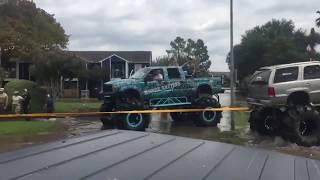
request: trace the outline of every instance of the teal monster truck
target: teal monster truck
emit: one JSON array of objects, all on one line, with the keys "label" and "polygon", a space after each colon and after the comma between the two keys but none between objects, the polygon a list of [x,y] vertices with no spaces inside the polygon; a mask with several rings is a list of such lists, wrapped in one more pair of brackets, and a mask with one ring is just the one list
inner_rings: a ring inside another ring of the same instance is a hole
[{"label": "teal monster truck", "polygon": [[[221,77],[203,78],[194,78],[188,75],[181,67],[173,66],[169,67],[148,67],[139,70],[128,79],[113,80],[104,84],[103,91],[103,103],[100,109],[101,112],[125,111],[136,110],[163,109],[197,108],[201,109],[212,108],[217,108],[221,107],[219,99],[218,93],[222,92],[222,83],[223,79]],[[136,113],[130,113],[126,114],[119,114],[101,117],[104,127],[115,125],[120,129],[143,131],[148,127],[150,120],[150,114]],[[174,121],[180,121],[187,118],[192,118],[197,126],[215,126],[220,122],[221,116],[221,112],[206,111],[194,113],[170,113],[171,116]]]}]

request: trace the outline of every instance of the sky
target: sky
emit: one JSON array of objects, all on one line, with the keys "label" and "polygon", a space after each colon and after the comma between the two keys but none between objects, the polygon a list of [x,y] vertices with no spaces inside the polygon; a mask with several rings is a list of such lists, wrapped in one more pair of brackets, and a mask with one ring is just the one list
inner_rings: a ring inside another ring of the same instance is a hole
[{"label": "sky", "polygon": [[[229,0],[35,0],[37,6],[45,10],[50,14],[54,14],[57,21],[61,23],[65,30],[67,35],[70,35],[69,50],[87,50],[116,51],[120,50],[141,51],[152,51],[154,59],[159,56],[166,55],[166,49],[170,49],[170,41],[174,40],[178,35],[186,39],[190,38],[195,40],[202,39],[207,46],[212,64],[211,71],[229,71],[226,61],[226,56],[230,49],[230,23],[229,19],[230,11]],[[242,35],[248,30],[258,25],[262,25],[272,19],[280,19],[284,18],[293,20],[298,28],[306,29],[308,31],[315,26],[315,20],[317,16],[316,11],[320,9],[319,0],[268,0],[264,1],[256,0],[234,0],[234,44],[240,43]],[[320,32],[319,27],[316,31]]]}]

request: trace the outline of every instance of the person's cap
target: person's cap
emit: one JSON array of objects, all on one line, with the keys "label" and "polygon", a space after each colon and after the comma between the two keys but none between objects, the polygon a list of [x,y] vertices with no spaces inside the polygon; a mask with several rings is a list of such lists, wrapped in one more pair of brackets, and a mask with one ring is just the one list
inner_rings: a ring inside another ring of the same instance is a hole
[{"label": "person's cap", "polygon": [[0,92],[3,92],[4,90],[4,88],[0,88]]}]

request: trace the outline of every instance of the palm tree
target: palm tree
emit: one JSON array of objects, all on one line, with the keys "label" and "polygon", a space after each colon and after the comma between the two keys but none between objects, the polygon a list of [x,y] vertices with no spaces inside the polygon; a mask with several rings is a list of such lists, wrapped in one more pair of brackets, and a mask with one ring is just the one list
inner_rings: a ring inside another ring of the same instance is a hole
[{"label": "palm tree", "polygon": [[[319,28],[320,27],[320,17],[316,19],[316,24]],[[318,11],[317,12],[320,16],[320,11]]]}]

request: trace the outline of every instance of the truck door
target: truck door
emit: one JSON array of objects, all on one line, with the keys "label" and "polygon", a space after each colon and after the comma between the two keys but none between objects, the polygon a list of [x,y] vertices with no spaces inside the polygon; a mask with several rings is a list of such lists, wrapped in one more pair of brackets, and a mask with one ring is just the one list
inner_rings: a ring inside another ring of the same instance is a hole
[{"label": "truck door", "polygon": [[[161,93],[163,93],[161,88],[161,84],[163,83],[164,76],[164,72],[162,68],[158,68],[160,69],[153,69],[149,72],[145,78],[145,82],[144,95],[145,99],[152,99],[159,98],[161,97]],[[162,79],[161,81],[161,77],[162,75]]]},{"label": "truck door", "polygon": [[179,72],[179,68],[167,68],[167,77],[164,83],[163,89],[169,94],[170,94],[170,97],[178,97],[187,96],[184,94],[184,90],[182,87],[183,82],[184,84],[184,80],[182,76],[180,70]]}]

